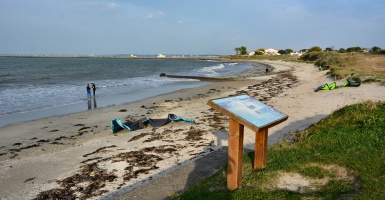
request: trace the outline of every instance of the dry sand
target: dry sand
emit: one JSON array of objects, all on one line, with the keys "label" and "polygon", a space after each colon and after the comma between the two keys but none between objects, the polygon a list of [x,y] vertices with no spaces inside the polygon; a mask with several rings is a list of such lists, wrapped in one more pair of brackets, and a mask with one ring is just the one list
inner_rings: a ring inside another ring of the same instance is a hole
[{"label": "dry sand", "polygon": [[[224,82],[198,88],[182,90],[137,102],[67,115],[14,124],[0,128],[0,199],[45,199],[54,195],[90,199],[98,199],[120,190],[129,190],[205,155],[227,145],[228,118],[207,106],[207,100],[246,93],[288,115],[288,120],[269,129],[269,145],[282,141],[293,133],[307,128],[343,106],[362,102],[366,100],[384,101],[385,88],[374,84],[365,84],[358,87],[347,87],[329,91],[314,92],[315,88],[324,83],[330,83],[334,80],[311,64],[293,63],[278,61],[265,61],[261,62],[274,68],[270,75],[256,77],[256,71],[251,70],[236,77],[238,81]],[[110,121],[115,118],[133,121],[145,116],[156,119],[165,118],[169,112],[190,119],[194,119],[197,123],[173,122],[159,128],[149,127],[134,131],[123,130],[114,135],[110,131]],[[245,127],[245,148],[254,149],[254,133]],[[343,80],[336,83],[342,84]]]}]

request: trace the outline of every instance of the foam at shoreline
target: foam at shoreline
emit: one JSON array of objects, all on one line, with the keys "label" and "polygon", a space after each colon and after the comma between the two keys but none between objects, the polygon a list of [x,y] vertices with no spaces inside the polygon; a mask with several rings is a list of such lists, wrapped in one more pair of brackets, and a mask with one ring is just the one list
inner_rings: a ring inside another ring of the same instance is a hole
[{"label": "foam at shoreline", "polygon": [[178,84],[166,84],[159,88],[151,88],[146,90],[138,91],[133,92],[129,94],[122,94],[92,98],[87,99],[82,102],[72,104],[38,110],[19,113],[9,114],[0,116],[0,127],[5,126],[9,124],[49,117],[56,116],[64,115],[81,112],[86,112],[92,109],[101,109],[107,107],[116,105],[120,105],[153,97],[155,96],[177,91],[177,90],[184,89],[200,87],[205,85],[212,84],[209,82],[190,81],[188,82],[178,82]]},{"label": "foam at shoreline", "polygon": [[[227,81],[232,80],[228,77],[219,78],[221,77],[212,78],[214,77],[196,77],[192,78],[200,81],[180,81],[173,83],[165,84],[161,86],[144,90],[140,90],[132,91],[128,94],[116,94],[108,96],[98,96],[95,98],[87,99],[86,97],[83,101],[70,104],[53,107],[48,107],[44,109],[2,115],[0,115],[0,127],[15,123],[55,116],[67,115],[72,113],[85,112],[95,108],[99,109],[115,105],[120,105],[131,102],[138,101],[148,98],[177,91],[182,89],[195,88],[221,81]],[[262,73],[264,66],[257,64],[249,64],[253,66],[249,71],[239,72],[230,76],[234,78],[244,76],[244,74],[248,74],[248,76]],[[184,78],[181,75],[179,78]]]}]

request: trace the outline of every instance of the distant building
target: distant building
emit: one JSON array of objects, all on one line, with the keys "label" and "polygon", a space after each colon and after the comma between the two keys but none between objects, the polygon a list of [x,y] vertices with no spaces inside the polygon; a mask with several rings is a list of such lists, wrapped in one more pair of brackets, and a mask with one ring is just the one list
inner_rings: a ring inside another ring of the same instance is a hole
[{"label": "distant building", "polygon": [[304,53],[300,52],[293,52],[289,54],[292,56],[300,56]]},{"label": "distant building", "polygon": [[265,55],[281,55],[277,52],[280,51],[275,49],[269,48],[271,49],[266,49],[265,52],[264,56]]},{"label": "distant building", "polygon": [[167,57],[163,54],[158,54],[157,57],[160,58],[164,58]]},{"label": "distant building", "polygon": [[137,56],[131,54],[130,57],[132,58],[136,58]]}]

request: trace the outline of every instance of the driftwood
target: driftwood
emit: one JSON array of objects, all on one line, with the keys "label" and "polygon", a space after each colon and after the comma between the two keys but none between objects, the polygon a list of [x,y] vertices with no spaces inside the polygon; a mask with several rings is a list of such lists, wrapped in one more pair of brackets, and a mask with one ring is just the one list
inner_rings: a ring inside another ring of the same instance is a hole
[{"label": "driftwood", "polygon": [[221,82],[232,81],[235,79],[229,78],[216,78],[210,77],[194,76],[188,76],[172,75],[168,75],[164,73],[162,73],[161,72],[160,77],[179,78],[190,79],[196,79],[201,81],[214,82]]}]

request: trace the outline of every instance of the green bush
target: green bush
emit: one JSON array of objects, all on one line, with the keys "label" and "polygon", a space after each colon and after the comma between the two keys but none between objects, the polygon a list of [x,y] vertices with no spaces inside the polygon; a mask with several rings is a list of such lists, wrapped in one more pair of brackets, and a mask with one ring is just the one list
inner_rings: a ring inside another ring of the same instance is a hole
[{"label": "green bush", "polygon": [[317,66],[318,65],[324,66],[331,65],[336,65],[341,66],[343,64],[343,60],[340,56],[339,53],[333,52],[329,52],[324,54],[323,55],[318,61],[316,61]]},{"label": "green bush", "polygon": [[326,52],[318,51],[314,51],[312,52],[303,54],[300,58],[301,60],[308,61],[316,61],[323,57],[325,53]]},{"label": "green bush", "polygon": [[339,54],[340,53],[334,52],[322,52],[317,51],[313,52],[307,53],[301,56],[300,59],[306,61],[312,61],[317,65],[323,66],[332,65],[337,65],[341,66],[343,64],[343,60]]}]

